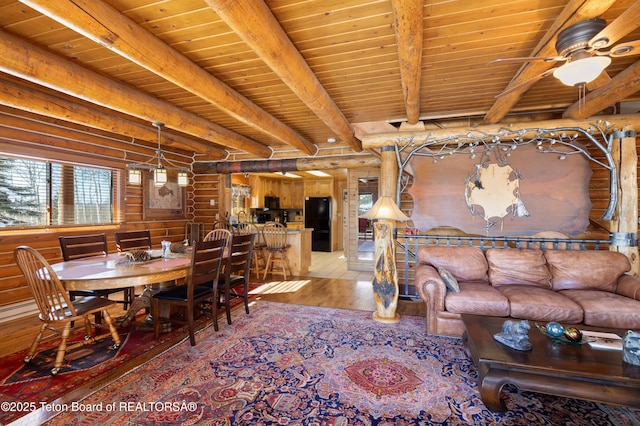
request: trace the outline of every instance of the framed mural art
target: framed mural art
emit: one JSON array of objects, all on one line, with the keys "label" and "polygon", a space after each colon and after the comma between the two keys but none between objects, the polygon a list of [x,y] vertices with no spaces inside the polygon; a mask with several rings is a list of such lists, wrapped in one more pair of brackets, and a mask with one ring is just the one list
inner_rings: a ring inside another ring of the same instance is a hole
[{"label": "framed mural art", "polygon": [[153,177],[151,173],[146,173],[144,178],[143,195],[143,219],[170,218],[182,218],[186,217],[186,193],[185,189],[177,184],[177,181],[170,181],[158,188],[154,184]]}]

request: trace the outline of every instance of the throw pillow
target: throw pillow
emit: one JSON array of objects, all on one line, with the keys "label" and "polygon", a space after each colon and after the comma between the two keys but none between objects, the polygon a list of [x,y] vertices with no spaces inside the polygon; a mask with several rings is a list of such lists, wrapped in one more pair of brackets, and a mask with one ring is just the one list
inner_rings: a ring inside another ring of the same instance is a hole
[{"label": "throw pillow", "polygon": [[447,270],[441,267],[437,269],[439,270],[438,271],[445,284],[448,289],[457,293],[461,292],[460,291],[459,285],[455,277]]}]

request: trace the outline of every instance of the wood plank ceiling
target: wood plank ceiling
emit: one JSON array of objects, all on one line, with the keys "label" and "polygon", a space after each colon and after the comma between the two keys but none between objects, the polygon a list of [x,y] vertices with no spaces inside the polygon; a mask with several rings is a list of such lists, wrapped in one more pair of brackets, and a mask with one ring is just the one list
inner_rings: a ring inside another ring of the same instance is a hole
[{"label": "wood plank ceiling", "polygon": [[559,31],[575,22],[596,17],[623,23],[612,44],[640,39],[640,0],[488,0],[478,1],[362,0],[29,0],[0,0],[0,105],[47,116],[138,139],[155,141],[154,120],[166,124],[164,144],[200,154],[201,159],[291,157],[318,155],[324,152],[360,153],[362,132],[386,132],[403,123],[443,127],[453,123],[508,122],[522,115],[583,118],[620,106],[640,111],[640,56],[617,57],[589,90],[578,109],[578,90],[548,76],[496,99],[496,95],[558,65],[553,62],[488,64],[493,59],[539,55],[555,57],[555,39]]}]

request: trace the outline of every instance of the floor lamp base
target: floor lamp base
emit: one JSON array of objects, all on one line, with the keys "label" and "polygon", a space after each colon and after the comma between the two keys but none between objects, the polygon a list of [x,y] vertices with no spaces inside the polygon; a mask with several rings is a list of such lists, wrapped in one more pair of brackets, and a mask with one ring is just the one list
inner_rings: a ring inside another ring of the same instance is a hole
[{"label": "floor lamp base", "polygon": [[377,311],[372,313],[372,317],[374,320],[379,322],[386,323],[396,323],[400,321],[400,316],[397,312],[393,317],[382,317],[378,315]]}]

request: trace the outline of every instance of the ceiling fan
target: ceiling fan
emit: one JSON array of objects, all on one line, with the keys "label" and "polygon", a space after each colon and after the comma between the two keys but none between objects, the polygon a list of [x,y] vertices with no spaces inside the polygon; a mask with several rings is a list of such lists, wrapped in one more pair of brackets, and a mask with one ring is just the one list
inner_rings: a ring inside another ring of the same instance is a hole
[{"label": "ceiling fan", "polygon": [[577,86],[582,88],[587,84],[596,79],[611,62],[611,58],[640,54],[640,40],[622,43],[612,47],[608,50],[604,50],[612,41],[606,36],[607,25],[605,20],[598,18],[578,22],[562,30],[558,35],[555,45],[558,56],[540,56],[498,59],[489,62],[490,64],[516,62],[533,62],[537,61],[552,62],[566,62],[562,65],[548,70],[532,78],[514,86],[495,96],[500,97],[521,89],[525,86],[530,86],[545,77],[552,74],[564,84],[570,86]]}]

